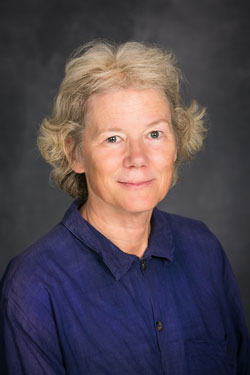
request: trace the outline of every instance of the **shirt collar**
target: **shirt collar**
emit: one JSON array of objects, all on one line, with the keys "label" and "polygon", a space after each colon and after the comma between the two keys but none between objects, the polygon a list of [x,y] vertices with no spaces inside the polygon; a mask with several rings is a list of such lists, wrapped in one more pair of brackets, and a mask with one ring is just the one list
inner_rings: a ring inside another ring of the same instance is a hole
[{"label": "shirt collar", "polygon": [[[134,261],[139,258],[136,255],[128,254],[122,251],[102,234],[98,231],[82,217],[79,211],[81,204],[80,200],[76,200],[72,204],[64,216],[62,222],[65,227],[76,237],[88,247],[96,252],[100,256],[115,278],[118,281],[129,269]],[[159,257],[164,258],[171,262],[173,258],[174,246],[173,238],[170,226],[168,222],[167,215],[156,208],[154,208],[151,220],[151,232],[149,238],[148,246],[144,254],[143,259],[148,259],[152,257]]]}]

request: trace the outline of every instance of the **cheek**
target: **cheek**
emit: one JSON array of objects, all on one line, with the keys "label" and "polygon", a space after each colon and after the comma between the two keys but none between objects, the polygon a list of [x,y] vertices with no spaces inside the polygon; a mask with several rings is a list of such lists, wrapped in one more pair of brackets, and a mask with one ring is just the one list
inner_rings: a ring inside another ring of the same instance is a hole
[{"label": "cheek", "polygon": [[120,161],[118,155],[116,155],[109,153],[105,153],[100,154],[94,153],[94,157],[87,161],[86,172],[86,176],[90,178],[92,177],[96,179],[100,178],[100,179],[111,176],[113,174],[117,171],[120,165]]},{"label": "cheek", "polygon": [[109,174],[116,172],[121,166],[122,165],[123,153],[117,150],[112,150],[114,151],[105,152],[107,153],[102,154],[101,158],[99,158],[99,163],[100,161],[101,165],[102,170]]},{"label": "cheek", "polygon": [[174,149],[170,152],[166,153],[166,150],[163,150],[159,152],[151,154],[151,160],[152,160],[155,167],[155,168],[161,172],[168,172],[173,168],[174,168],[175,159],[175,155],[176,155],[175,149]]}]

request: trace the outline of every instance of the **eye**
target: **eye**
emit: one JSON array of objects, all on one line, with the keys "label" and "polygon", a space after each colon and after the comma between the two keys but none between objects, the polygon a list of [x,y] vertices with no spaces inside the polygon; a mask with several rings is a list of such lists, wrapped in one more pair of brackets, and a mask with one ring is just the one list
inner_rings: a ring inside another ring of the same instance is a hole
[{"label": "eye", "polygon": [[157,139],[161,137],[162,133],[161,131],[153,130],[155,131],[151,131],[149,134],[149,138],[153,139]]},{"label": "eye", "polygon": [[107,142],[110,143],[115,143],[121,140],[122,139],[118,136],[112,136],[108,138],[107,137]]}]

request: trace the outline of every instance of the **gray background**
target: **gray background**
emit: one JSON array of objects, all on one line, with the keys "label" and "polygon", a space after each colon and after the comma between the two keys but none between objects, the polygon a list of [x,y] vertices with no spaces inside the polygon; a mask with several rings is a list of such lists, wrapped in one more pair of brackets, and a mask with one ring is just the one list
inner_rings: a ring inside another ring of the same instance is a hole
[{"label": "gray background", "polygon": [[180,180],[160,205],[162,209],[205,221],[223,244],[239,282],[248,324],[250,327],[250,302],[248,289],[250,285],[249,166],[250,133],[249,120],[250,58],[249,6],[247,1],[143,0],[78,1],[54,0],[0,1],[0,42],[1,50],[0,61],[1,83],[0,87],[1,155],[1,235],[0,276],[9,260],[45,233],[60,220],[71,199],[48,183],[49,167],[43,162],[36,148],[37,130],[42,119],[49,111],[63,75],[66,59],[76,47],[94,38],[106,38],[117,41],[134,40],[156,42],[175,53],[184,75],[184,91],[187,98],[196,98],[208,110],[209,130],[204,149],[194,161],[183,168]]}]

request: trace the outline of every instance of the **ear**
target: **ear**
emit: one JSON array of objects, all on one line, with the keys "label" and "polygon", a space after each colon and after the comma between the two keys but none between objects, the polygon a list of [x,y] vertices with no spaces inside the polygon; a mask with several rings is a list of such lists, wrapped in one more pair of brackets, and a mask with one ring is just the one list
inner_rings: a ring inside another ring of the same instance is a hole
[{"label": "ear", "polygon": [[84,168],[83,164],[75,160],[72,164],[71,167],[74,172],[80,174],[85,172],[85,168]]},{"label": "ear", "polygon": [[74,143],[71,137],[67,137],[65,144],[65,149],[68,161],[72,170],[76,173],[80,174],[85,172],[85,169],[83,165],[83,160],[79,160],[79,156],[76,155],[75,146],[74,148]]},{"label": "ear", "polygon": [[174,162],[176,162],[177,158],[177,149],[176,149],[174,158]]}]

